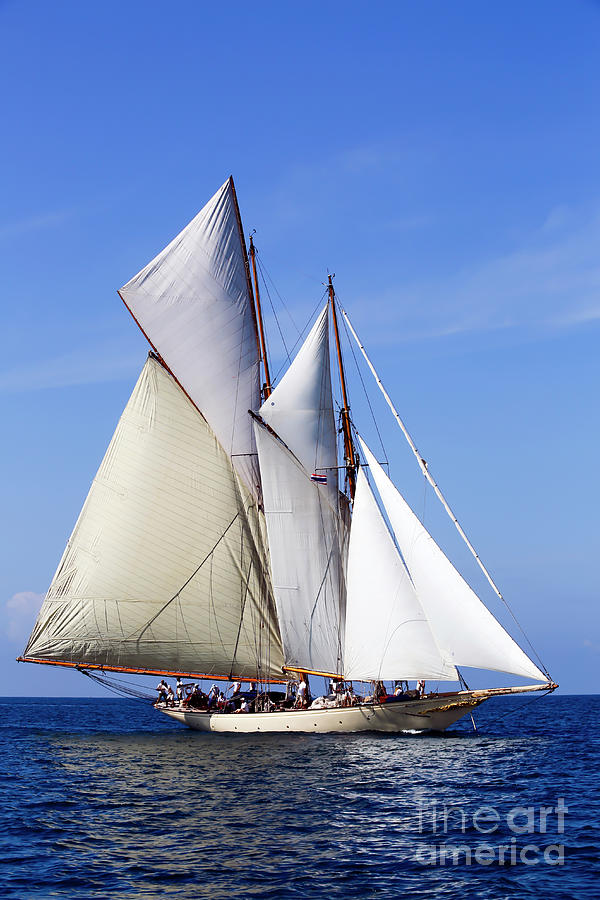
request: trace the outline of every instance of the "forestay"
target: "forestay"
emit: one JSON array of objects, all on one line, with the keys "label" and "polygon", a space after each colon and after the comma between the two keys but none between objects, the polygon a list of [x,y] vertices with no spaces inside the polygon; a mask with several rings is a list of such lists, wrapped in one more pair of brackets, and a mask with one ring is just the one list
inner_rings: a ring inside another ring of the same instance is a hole
[{"label": "forestay", "polygon": [[237,477],[231,462],[208,425],[160,363],[149,357],[117,427],[51,585],[24,656],[75,663],[240,676],[281,676],[283,659],[257,503]]},{"label": "forestay", "polygon": [[404,565],[375,500],[362,467],[358,474],[349,546],[344,663],[344,675],[347,680],[419,679],[458,680],[455,668],[442,660],[426,618]]},{"label": "forestay", "polygon": [[255,455],[255,448],[248,409],[257,409],[260,403],[259,380],[259,360],[254,312],[248,289],[245,254],[239,228],[237,208],[232,182],[230,178],[199,213],[173,241],[121,289],[119,293],[148,339],[204,416],[250,488],[257,493],[258,477]]},{"label": "forestay", "polygon": [[421,604],[425,612],[443,659],[447,665],[464,666],[510,673],[540,681],[548,679],[527,656],[488,610],[448,559],[421,523],[379,465],[365,443],[361,440],[363,450]]}]

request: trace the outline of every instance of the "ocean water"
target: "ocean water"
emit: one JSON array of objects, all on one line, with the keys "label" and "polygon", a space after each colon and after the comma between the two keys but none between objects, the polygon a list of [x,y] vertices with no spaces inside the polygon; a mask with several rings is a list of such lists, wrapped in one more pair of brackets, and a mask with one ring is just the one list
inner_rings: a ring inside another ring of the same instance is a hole
[{"label": "ocean water", "polygon": [[0,701],[1,753],[0,896],[4,898],[234,898],[494,898],[600,898],[600,696],[552,696],[535,699],[519,697],[490,701],[476,711],[477,734],[468,718],[443,735],[215,735],[189,731],[140,701],[115,699],[6,699]]}]

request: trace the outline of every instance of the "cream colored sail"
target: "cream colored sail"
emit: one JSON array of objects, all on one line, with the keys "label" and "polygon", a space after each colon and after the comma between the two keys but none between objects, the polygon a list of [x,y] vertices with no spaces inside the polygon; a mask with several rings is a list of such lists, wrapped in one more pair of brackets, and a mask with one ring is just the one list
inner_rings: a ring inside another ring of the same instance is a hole
[{"label": "cream colored sail", "polygon": [[85,664],[242,676],[281,676],[283,660],[257,504],[234,472],[230,460],[207,424],[173,379],[155,359],[149,358],[117,427],[50,588],[24,656]]},{"label": "cream colored sail", "polygon": [[251,489],[257,492],[258,476],[251,422],[246,410],[256,410],[260,404],[259,381],[259,360],[254,312],[247,286],[245,255],[241,240],[233,185],[230,178],[178,236],[131,280],[119,292],[144,333],[201,412]]},{"label": "cream colored sail", "polygon": [[375,500],[362,467],[358,474],[349,546],[344,663],[344,678],[351,680],[428,679],[456,681],[456,669],[442,660],[427,620],[412,583]]},{"label": "cream colored sail", "polygon": [[416,590],[417,596],[424,610],[444,661],[449,665],[464,666],[510,673],[540,681],[549,680],[528,657],[492,615],[451,563],[415,515],[376,460],[362,439],[361,445]]}]

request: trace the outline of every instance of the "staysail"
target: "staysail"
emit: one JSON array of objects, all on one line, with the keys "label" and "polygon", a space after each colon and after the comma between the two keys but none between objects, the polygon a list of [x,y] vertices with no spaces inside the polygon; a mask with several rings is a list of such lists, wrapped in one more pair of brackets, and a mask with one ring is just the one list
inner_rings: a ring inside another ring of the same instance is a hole
[{"label": "staysail", "polygon": [[342,638],[344,625],[345,589],[342,553],[344,526],[339,506],[335,423],[331,387],[327,307],[320,315],[284,377],[260,409],[261,418],[278,436],[271,434],[263,424],[255,424],[274,589],[286,666],[336,675],[342,671]]},{"label": "staysail", "polygon": [[412,583],[375,500],[362,467],[358,474],[349,546],[344,663],[344,676],[349,680],[419,679],[457,680],[456,669],[442,660],[427,620]]},{"label": "staysail", "polygon": [[441,550],[382,469],[365,443],[361,440],[363,450],[410,575],[443,659],[448,666],[464,666],[510,673],[540,681],[548,680],[488,610]]},{"label": "staysail", "polygon": [[254,498],[236,475],[230,460],[206,422],[164,367],[151,356],[145,365],[96,476],[43,605],[24,656],[40,660],[221,675],[281,677],[283,658],[270,582],[260,514]]},{"label": "staysail", "polygon": [[254,311],[249,292],[245,255],[232,179],[229,179],[177,237],[121,289],[119,293],[145,335],[205,418],[251,490],[257,493],[258,477],[252,426],[246,410],[257,409],[260,403],[259,380],[259,356]]}]

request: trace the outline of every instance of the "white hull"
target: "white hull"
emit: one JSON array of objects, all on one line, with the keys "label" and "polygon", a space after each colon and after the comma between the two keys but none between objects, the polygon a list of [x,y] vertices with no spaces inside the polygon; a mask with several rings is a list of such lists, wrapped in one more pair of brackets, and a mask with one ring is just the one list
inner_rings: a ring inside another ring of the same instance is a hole
[{"label": "white hull", "polygon": [[295,710],[278,712],[237,714],[231,713],[212,713],[174,708],[161,708],[167,715],[196,730],[241,733],[268,732],[311,732],[322,733],[376,731],[395,732],[412,731],[443,730],[467,712],[467,708],[453,708],[446,710],[427,711],[419,701],[408,704],[366,704],[354,707],[310,710]]},{"label": "white hull", "polygon": [[287,732],[340,733],[370,731],[409,733],[444,730],[491,696],[552,689],[550,685],[457,692],[450,695],[436,695],[413,701],[378,704],[368,703],[350,707],[340,707],[325,709],[276,711],[268,713],[211,713],[175,707],[156,706],[160,711],[195,730],[232,733]]}]

